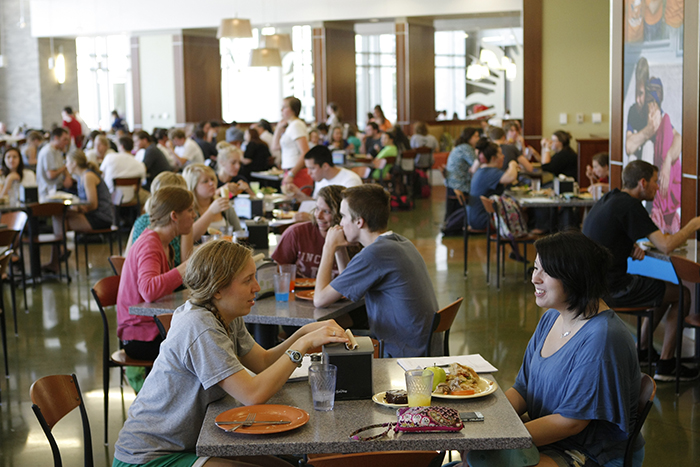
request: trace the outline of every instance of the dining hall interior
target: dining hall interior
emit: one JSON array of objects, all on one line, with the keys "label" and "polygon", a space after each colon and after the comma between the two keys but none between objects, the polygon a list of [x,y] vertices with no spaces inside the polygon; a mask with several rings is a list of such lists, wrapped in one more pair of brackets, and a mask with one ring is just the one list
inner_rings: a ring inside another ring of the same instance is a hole
[{"label": "dining hall interior", "polygon": [[[415,122],[423,122],[440,145],[425,170],[428,189],[412,196],[410,209],[391,210],[388,229],[410,240],[423,258],[440,307],[465,298],[449,332],[449,355],[479,354],[499,370],[493,375],[504,392],[515,383],[525,350],[545,310],[537,306],[530,276],[523,277],[523,263],[504,254],[502,270],[495,270],[500,258],[484,234],[444,233],[447,190],[443,174],[450,148],[465,128],[518,122],[524,145],[539,153],[543,142],[560,129],[570,134],[572,149],[578,154],[577,177],[582,190],[587,186],[586,167],[599,152],[609,153],[609,189],[622,188],[622,169],[630,161],[625,143],[630,123],[628,113],[635,100],[635,68],[640,55],[647,54],[652,75],[658,74],[666,86],[664,106],[680,151],[678,220],[681,227],[700,215],[698,173],[700,8],[696,2],[620,0],[454,0],[434,2],[411,0],[360,1],[280,0],[164,0],[107,2],[102,0],[2,0],[0,7],[0,117],[3,147],[24,143],[24,130],[60,128],[63,108],[71,106],[91,129],[112,130],[114,110],[130,130],[181,129],[189,136],[202,121],[221,121],[220,140],[229,126],[244,128],[264,118],[274,124],[280,120],[280,104],[287,95],[300,99],[300,117],[311,129],[326,121],[329,103],[342,109],[341,121],[363,133],[375,106],[380,104],[390,124],[412,137]],[[103,321],[91,290],[99,280],[115,274],[108,259],[118,248],[113,235],[82,246],[71,231],[67,235],[67,278],[42,278],[26,242],[23,253],[28,283],[17,280],[15,314],[11,308],[10,279],[2,280],[7,337],[8,376],[0,381],[0,466],[51,465],[54,456],[32,408],[30,385],[44,376],[75,373],[91,425],[94,466],[112,466],[115,443],[136,395],[126,382],[121,388],[118,368],[110,368],[108,422],[103,415]],[[657,382],[654,400],[641,432],[646,442],[644,465],[697,465],[700,460],[700,380],[685,382]],[[53,430],[65,465],[81,465],[84,451],[80,413],[73,411]],[[635,5],[660,2],[668,25],[658,36],[635,43],[632,17]],[[679,283],[667,255],[665,261],[642,263],[655,276]],[[250,36],[222,35],[222,20],[249,20]],[[683,330],[683,355],[697,357],[697,329]],[[116,315],[110,312],[111,351],[117,350]],[[637,317],[620,315],[637,340]],[[652,337],[660,349],[666,327],[663,320]],[[270,232],[267,256],[273,253],[281,235]],[[671,7],[680,5],[680,24],[670,25]],[[696,309],[695,286],[687,281],[691,294],[691,314]],[[44,247],[36,263],[50,260],[50,249]],[[529,245],[526,269],[533,265],[534,247]]]}]

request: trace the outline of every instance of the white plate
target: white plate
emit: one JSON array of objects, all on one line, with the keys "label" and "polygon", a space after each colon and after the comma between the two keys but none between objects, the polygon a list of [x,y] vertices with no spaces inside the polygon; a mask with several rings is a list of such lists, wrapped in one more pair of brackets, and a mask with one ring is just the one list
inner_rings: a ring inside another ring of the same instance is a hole
[{"label": "white plate", "polygon": [[481,392],[478,392],[472,395],[457,395],[437,393],[432,393],[432,397],[446,399],[466,399],[477,398],[485,396],[493,393],[498,388],[497,384],[493,381],[481,378],[479,382],[477,388]]},{"label": "white plate", "polygon": [[386,402],[385,398],[386,392],[387,391],[383,391],[376,394],[372,397],[372,400],[376,403],[383,406],[395,408],[398,407],[406,407],[408,406],[407,402],[406,404],[394,404]]}]

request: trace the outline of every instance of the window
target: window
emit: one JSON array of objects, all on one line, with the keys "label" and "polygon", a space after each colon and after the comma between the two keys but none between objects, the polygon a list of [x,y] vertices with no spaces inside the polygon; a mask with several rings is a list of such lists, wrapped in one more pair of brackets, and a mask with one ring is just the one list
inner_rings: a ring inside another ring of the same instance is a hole
[{"label": "window", "polygon": [[358,128],[363,129],[366,123],[367,114],[372,112],[375,105],[380,104],[386,117],[390,122],[395,122],[397,118],[396,67],[396,39],[394,34],[381,34],[379,35],[356,35],[355,47],[356,51],[357,109]]},{"label": "window", "polygon": [[435,36],[435,99],[436,111],[445,111],[448,120],[456,113],[459,119],[466,119],[466,37],[464,31],[436,31]]},{"label": "window", "polygon": [[79,110],[82,118],[90,128],[98,128],[108,131],[111,127],[111,112],[116,109],[122,117],[126,117],[127,122],[133,127],[133,108],[130,60],[130,41],[128,36],[122,35],[101,37],[76,37],[76,43],[78,78]]},{"label": "window", "polygon": [[294,26],[292,30],[292,41],[294,52],[285,54],[282,59],[282,68],[249,67],[250,54],[251,50],[258,47],[260,40],[260,29],[253,29],[253,38],[221,39],[220,45],[222,64],[222,112],[225,121],[254,122],[263,119],[274,121],[279,121],[282,98],[293,94],[302,101],[301,118],[308,121],[313,120],[314,109],[311,26]]}]

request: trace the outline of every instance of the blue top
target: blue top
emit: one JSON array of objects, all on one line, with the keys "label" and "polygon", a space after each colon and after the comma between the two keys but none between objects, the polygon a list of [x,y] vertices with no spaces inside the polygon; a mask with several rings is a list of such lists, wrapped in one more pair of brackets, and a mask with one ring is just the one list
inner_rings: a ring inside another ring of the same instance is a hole
[{"label": "blue top", "polygon": [[[613,459],[624,457],[627,439],[635,424],[641,380],[641,374],[634,341],[629,331],[612,310],[603,311],[588,320],[571,339],[552,355],[546,358],[541,356],[542,347],[548,334],[559,315],[557,310],[550,309],[543,315],[527,347],[522,365],[513,388],[525,399],[529,416],[532,420],[552,414],[558,414],[567,418],[591,421],[583,432],[555,443],[565,448],[581,450],[602,465]],[[635,451],[643,447],[644,441],[640,433]]]},{"label": "blue top", "polygon": [[471,145],[465,143],[457,146],[450,152],[447,160],[445,173],[446,179],[445,183],[448,188],[456,189],[461,191],[466,194],[470,192],[470,186],[472,175],[469,171],[476,158],[475,152]]},{"label": "blue top", "polygon": [[468,210],[468,218],[469,226],[478,230],[485,230],[489,222],[489,215],[484,209],[480,196],[484,196],[488,197],[494,194],[502,194],[504,189],[500,182],[503,172],[498,168],[484,166],[477,170],[472,179],[470,189],[470,196]]},{"label": "blue top", "polygon": [[[96,188],[98,199],[98,207],[95,209],[84,214],[93,228],[106,228],[112,225],[114,209],[111,200],[111,196],[108,188],[105,183],[99,175],[90,169],[89,172],[98,176],[100,180]],[[77,177],[77,185],[78,197],[83,201],[87,201],[87,196],[84,184],[84,177]]]},{"label": "blue top", "polygon": [[383,339],[385,355],[396,358],[423,356],[430,336],[433,316],[438,309],[437,299],[424,260],[413,244],[408,239],[393,233],[389,233],[381,236],[353,257],[344,271],[330,283],[333,289],[354,301],[365,298],[371,334],[378,339]]},{"label": "blue top", "polygon": [[[134,223],[132,232],[132,246],[144,231],[150,224],[150,215],[146,213],[140,216]],[[169,243],[173,247],[174,253],[174,263],[175,267],[181,264],[181,236],[177,236]]]}]

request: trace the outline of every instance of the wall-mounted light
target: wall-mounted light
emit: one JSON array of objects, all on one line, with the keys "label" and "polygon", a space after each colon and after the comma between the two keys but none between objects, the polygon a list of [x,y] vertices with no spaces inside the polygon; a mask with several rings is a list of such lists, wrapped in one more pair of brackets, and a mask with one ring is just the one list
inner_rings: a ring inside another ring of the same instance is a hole
[{"label": "wall-mounted light", "polygon": [[65,58],[63,52],[62,46],[59,46],[59,52],[56,58],[55,63],[54,70],[54,74],[58,84],[64,84],[66,79],[66,69]]}]

